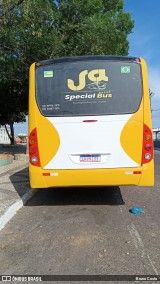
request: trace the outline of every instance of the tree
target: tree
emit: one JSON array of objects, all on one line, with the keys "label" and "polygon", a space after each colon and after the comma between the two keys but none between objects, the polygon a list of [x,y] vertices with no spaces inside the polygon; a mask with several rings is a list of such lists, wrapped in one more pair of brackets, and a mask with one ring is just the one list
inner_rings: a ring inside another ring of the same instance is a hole
[{"label": "tree", "polygon": [[127,38],[128,34],[131,33],[134,23],[131,19],[130,14],[123,11],[123,6],[124,4],[122,0],[117,0],[113,1],[109,0],[67,0],[63,1],[59,0],[57,7],[59,12],[58,25],[58,29],[61,36],[63,40],[64,45],[64,49],[62,49],[61,54],[62,56],[67,55],[67,56],[74,55],[99,54],[122,55],[128,55],[129,44]]},{"label": "tree", "polygon": [[[1,95],[0,106],[0,111],[1,109],[0,116],[0,121],[2,125],[5,125],[6,131],[10,140],[11,144],[14,144],[14,126],[13,128],[14,122],[24,122],[25,120],[25,115],[26,113],[21,111],[21,108],[19,104],[19,99],[17,96],[17,92],[21,93],[20,92],[18,89],[19,87],[21,90],[21,85],[20,87],[17,83],[17,89],[16,86],[14,82],[12,86],[12,84],[8,84],[8,87],[5,83],[4,87],[1,83],[0,90]],[[7,123],[10,127],[10,131],[8,131],[7,126],[6,128]],[[7,101],[6,103],[6,99],[7,97]]]},{"label": "tree", "polygon": [[37,61],[53,58],[67,56],[97,54],[124,55],[128,54],[129,45],[127,37],[131,32],[134,24],[129,13],[124,13],[123,8],[124,4],[122,0],[55,0],[57,1],[49,0],[6,0],[2,1],[0,17],[0,63],[1,67],[0,74],[0,86],[2,99],[0,105],[0,124],[4,124],[8,123],[13,126],[13,122],[23,121],[28,108],[28,70],[31,63]]},{"label": "tree", "polygon": [[[0,90],[1,94],[0,109],[0,124],[9,124],[11,129],[9,137],[13,145],[14,141],[14,128],[13,126],[14,122],[21,122],[25,121],[25,114],[27,113],[28,105],[28,71],[30,64],[41,59],[56,55],[58,43],[60,44],[60,40],[57,36],[57,31],[52,26],[53,18],[55,13],[54,9],[55,5],[53,1],[33,1],[35,0],[27,1],[17,1],[7,0],[2,8],[3,12],[1,15],[0,30],[0,63],[1,67],[0,72]],[[53,45],[56,48],[53,50]]]}]

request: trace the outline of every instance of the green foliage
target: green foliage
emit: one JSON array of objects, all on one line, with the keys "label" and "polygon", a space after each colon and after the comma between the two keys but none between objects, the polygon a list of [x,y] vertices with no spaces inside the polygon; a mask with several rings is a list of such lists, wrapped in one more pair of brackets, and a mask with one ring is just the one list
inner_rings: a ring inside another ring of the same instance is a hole
[{"label": "green foliage", "polygon": [[23,121],[28,107],[28,70],[31,63],[43,60],[57,57],[94,54],[128,55],[129,44],[126,36],[131,33],[134,24],[129,13],[123,12],[123,0],[59,0],[55,1],[51,0],[2,0],[0,16],[0,89],[1,93],[0,112],[0,124],[7,123],[11,120],[14,122]]},{"label": "green foliage", "polygon": [[123,11],[123,0],[117,0],[114,1],[110,0],[80,0],[82,1],[74,0],[66,0],[64,1],[58,1],[58,6],[57,6],[60,16],[59,14],[58,28],[64,43],[64,49],[61,50],[60,55],[63,56],[80,55],[93,54],[91,55],[99,54],[122,55],[128,55],[129,44],[127,38],[128,34],[131,33],[134,23],[131,19],[130,14]]},{"label": "green foliage", "polygon": [[[21,122],[25,121],[25,114],[27,113],[28,105],[28,71],[30,63],[43,59],[47,59],[51,56],[58,56],[58,47],[60,44],[60,40],[56,33],[58,33],[54,26],[52,26],[56,17],[55,16],[56,7],[53,1],[34,0],[28,1],[22,0],[20,1],[4,0],[1,5],[2,11],[0,15],[0,67],[1,65],[0,74],[0,90],[1,94],[0,109],[0,124],[10,124],[12,136],[14,135],[13,124],[15,122]],[[13,144],[13,137],[11,136],[12,142]]]},{"label": "green foliage", "polygon": [[18,138],[22,140],[20,141],[26,141],[26,137],[28,136],[24,135],[18,135]]}]

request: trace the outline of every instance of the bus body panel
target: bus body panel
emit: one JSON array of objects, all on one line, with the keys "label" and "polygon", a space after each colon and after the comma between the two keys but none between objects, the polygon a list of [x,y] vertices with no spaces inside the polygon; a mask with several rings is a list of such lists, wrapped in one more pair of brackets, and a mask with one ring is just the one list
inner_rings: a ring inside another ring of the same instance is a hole
[{"label": "bus body panel", "polygon": [[[112,116],[112,121],[110,117],[96,117],[96,122],[82,122],[86,119],[85,117],[65,119],[63,118],[47,118],[53,125],[55,127],[60,138],[60,145],[56,154],[44,167],[44,169],[65,169],[100,168],[108,168],[131,167],[135,167],[140,166],[141,162],[141,151],[138,161],[138,163],[134,161],[134,154],[132,160],[127,154],[122,147],[120,139],[122,131],[124,127],[132,115],[123,115],[121,116]],[[99,155],[99,162],[89,162],[81,161],[81,155]],[[140,137],[142,137],[143,127],[142,123],[132,122],[130,129],[132,133],[132,124],[137,126],[137,124],[140,125],[141,131]],[[142,150],[142,142],[137,146]],[[94,120],[95,117],[90,117],[90,120]],[[53,140],[50,147],[55,144]],[[40,153],[42,143],[40,143]],[[40,163],[44,164],[42,159]],[[135,141],[131,141],[132,145]],[[50,139],[47,136],[46,139]]]},{"label": "bus body panel", "polygon": [[[138,111],[132,114],[95,116],[65,117],[46,117],[41,114],[37,105],[35,95],[35,64],[32,64],[30,71],[30,88],[29,111],[29,134],[33,129],[37,129],[38,144],[41,167],[37,167],[29,164],[30,177],[30,183],[32,188],[41,188],[59,186],[83,186],[128,185],[151,186],[154,184],[154,165],[153,160],[145,164],[141,164],[143,143],[143,125],[146,124],[150,129],[152,128],[150,110],[150,105],[148,83],[146,65],[145,61],[141,59],[143,86],[143,97]],[[101,161],[97,162],[81,162],[80,157],[88,154],[101,155]],[[95,122],[83,122],[86,120],[98,120]]]},{"label": "bus body panel", "polygon": [[82,186],[114,186],[127,185],[150,186],[154,186],[154,176],[149,174],[153,169],[153,161],[146,166],[135,168],[128,168],[108,169],[92,169],[70,170],[43,170],[40,168],[30,165],[30,180],[31,188],[37,188],[58,187]]}]

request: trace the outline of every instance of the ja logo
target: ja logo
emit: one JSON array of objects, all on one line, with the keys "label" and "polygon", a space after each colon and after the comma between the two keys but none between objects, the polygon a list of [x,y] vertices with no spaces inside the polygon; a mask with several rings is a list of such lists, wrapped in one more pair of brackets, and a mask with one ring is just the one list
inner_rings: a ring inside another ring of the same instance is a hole
[{"label": "ja logo", "polygon": [[83,70],[79,75],[79,85],[76,86],[73,80],[71,79],[69,79],[67,80],[68,88],[73,91],[79,91],[85,88],[86,84],[86,78],[88,75],[89,80],[96,83],[97,82],[103,81],[107,82],[108,80],[108,78],[105,73],[105,69],[95,69],[90,71],[86,70]]}]

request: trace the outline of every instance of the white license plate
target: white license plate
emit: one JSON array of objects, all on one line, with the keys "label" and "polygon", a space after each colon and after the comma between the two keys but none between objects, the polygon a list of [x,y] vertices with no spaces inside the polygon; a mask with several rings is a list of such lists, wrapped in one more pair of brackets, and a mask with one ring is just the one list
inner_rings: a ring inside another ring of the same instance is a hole
[{"label": "white license plate", "polygon": [[89,155],[80,155],[80,162],[100,162],[101,160],[101,155],[91,155],[87,154]]}]

